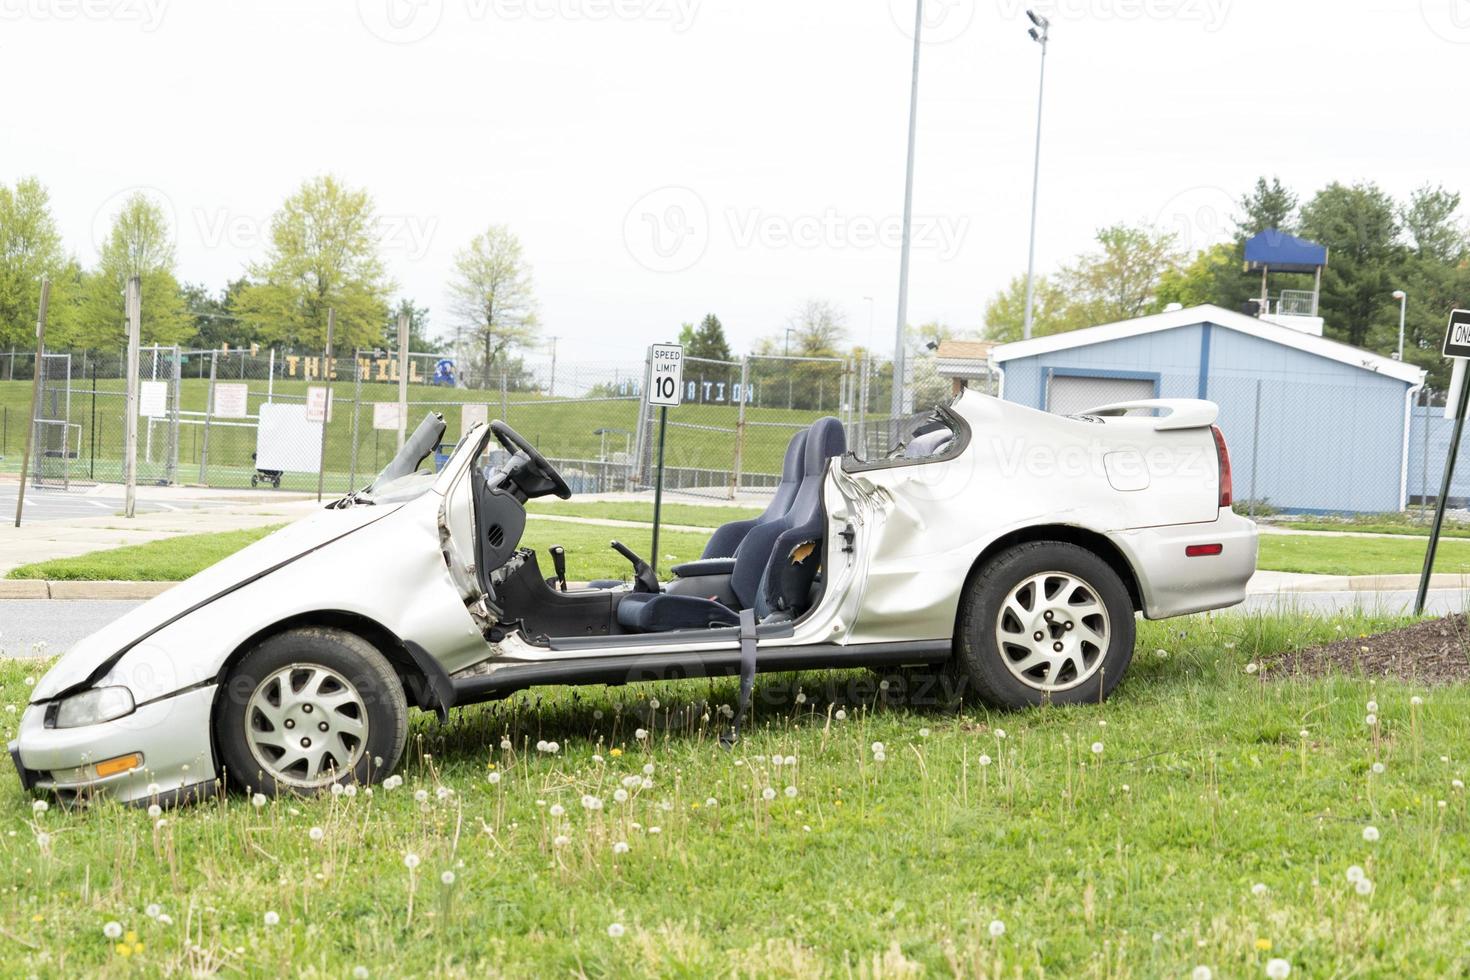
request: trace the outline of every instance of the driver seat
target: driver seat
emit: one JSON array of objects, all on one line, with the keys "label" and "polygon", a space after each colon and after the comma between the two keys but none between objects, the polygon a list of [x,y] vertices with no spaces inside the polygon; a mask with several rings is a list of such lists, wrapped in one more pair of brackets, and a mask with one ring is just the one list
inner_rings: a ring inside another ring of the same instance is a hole
[{"label": "driver seat", "polygon": [[803,475],[787,514],[751,529],[737,548],[729,586],[735,600],[734,606],[698,596],[663,593],[630,593],[621,597],[616,610],[617,623],[631,632],[656,632],[738,625],[738,610],[751,607],[760,621],[777,610],[798,613],[805,609],[821,556],[825,529],[822,495],[829,460],[846,452],[845,434],[838,419],[824,416],[809,428],[804,449]]}]

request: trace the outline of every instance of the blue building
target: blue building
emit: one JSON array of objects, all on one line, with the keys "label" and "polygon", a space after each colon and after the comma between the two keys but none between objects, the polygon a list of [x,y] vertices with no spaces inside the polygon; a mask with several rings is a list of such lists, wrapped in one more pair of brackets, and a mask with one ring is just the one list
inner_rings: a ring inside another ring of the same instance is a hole
[{"label": "blue building", "polygon": [[1000,397],[1064,415],[1112,402],[1141,398],[1182,397],[1210,399],[1220,405],[1219,424],[1230,447],[1236,500],[1253,500],[1282,511],[1332,513],[1398,511],[1421,492],[1425,472],[1433,492],[1447,437],[1425,455],[1421,445],[1411,461],[1409,448],[1429,433],[1418,424],[1431,421],[1425,408],[1414,409],[1414,397],[1424,383],[1422,369],[1323,337],[1321,317],[1272,310],[1257,317],[1207,304],[998,346],[989,350],[989,365],[1000,377]]}]

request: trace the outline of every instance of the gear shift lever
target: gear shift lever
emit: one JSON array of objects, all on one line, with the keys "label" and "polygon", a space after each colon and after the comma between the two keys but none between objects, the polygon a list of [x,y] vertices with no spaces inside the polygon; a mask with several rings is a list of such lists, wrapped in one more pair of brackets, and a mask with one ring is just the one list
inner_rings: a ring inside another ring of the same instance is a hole
[{"label": "gear shift lever", "polygon": [[553,562],[556,580],[559,584],[560,590],[565,594],[568,590],[566,575],[566,566],[565,549],[561,546],[557,545],[550,547],[549,551]]}]

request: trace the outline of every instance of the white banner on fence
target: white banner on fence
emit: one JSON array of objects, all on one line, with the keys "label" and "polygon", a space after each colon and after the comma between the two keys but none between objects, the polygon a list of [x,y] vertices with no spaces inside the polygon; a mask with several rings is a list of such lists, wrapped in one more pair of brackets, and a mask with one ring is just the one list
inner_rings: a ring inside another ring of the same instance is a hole
[{"label": "white banner on fence", "polygon": [[309,386],[307,390],[306,405],[306,417],[309,422],[321,422],[324,418],[329,423],[332,419],[332,403],[331,390],[325,386]]},{"label": "white banner on fence", "polygon": [[488,404],[464,403],[462,407],[461,416],[461,435],[476,425],[488,423]]},{"label": "white banner on fence", "polygon": [[138,403],[140,417],[161,418],[168,416],[167,402],[168,398],[168,383],[164,381],[154,381],[146,380],[141,382]]},{"label": "white banner on fence", "polygon": [[244,418],[248,416],[248,399],[249,389],[247,383],[220,383],[215,386],[213,416],[224,418]]},{"label": "white banner on fence", "polygon": [[393,402],[378,402],[374,404],[373,417],[373,426],[374,430],[397,431],[399,427],[399,419],[398,404]]},{"label": "white banner on fence", "polygon": [[279,403],[265,403],[260,407],[255,464],[258,469],[285,472],[316,473],[320,464],[322,423],[307,420],[302,404]]}]

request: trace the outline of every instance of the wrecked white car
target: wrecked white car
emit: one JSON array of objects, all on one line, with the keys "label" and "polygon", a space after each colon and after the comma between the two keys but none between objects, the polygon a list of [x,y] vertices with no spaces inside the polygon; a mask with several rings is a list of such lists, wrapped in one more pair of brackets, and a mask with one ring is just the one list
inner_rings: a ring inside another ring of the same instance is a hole
[{"label": "wrecked white car", "polygon": [[174,801],[213,792],[222,780],[264,792],[310,792],[344,781],[373,782],[393,770],[405,746],[409,706],[441,712],[536,685],[603,683],[740,673],[743,706],[754,672],[835,667],[940,665],[983,701],[1002,707],[1098,701],[1120,683],[1133,653],[1136,613],[1158,619],[1241,602],[1256,559],[1255,525],[1232,513],[1229,457],[1211,403],[1178,399],[1128,403],[1064,418],[970,392],[915,423],[892,455],[868,460],[847,452],[842,425],[822,418],[791,440],[781,485],[763,515],[716,530],[702,559],[676,567],[664,583],[630,550],[631,582],[568,587],[559,548],[551,577],[521,540],[527,499],[571,493],[551,462],[499,421],[469,430],[437,474],[418,469],[444,435],[444,421],[430,414],[374,483],[239,552],[124,616],[71,649],[35,687],[10,751],[25,787],[70,796],[104,794],[126,801]]}]

